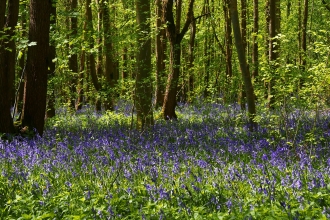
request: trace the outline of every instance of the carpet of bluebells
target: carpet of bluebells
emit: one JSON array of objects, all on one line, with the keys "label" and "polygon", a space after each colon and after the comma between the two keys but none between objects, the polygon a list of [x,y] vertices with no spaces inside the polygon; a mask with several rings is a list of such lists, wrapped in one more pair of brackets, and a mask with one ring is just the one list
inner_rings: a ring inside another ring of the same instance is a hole
[{"label": "carpet of bluebells", "polygon": [[329,113],[325,111],[316,114],[311,111],[294,110],[282,117],[280,113],[263,113],[258,116],[259,126],[257,132],[249,132],[245,114],[236,105],[204,104],[192,106],[179,105],[178,110],[179,121],[170,121],[156,120],[153,128],[140,132],[131,128],[131,105],[122,102],[113,113],[105,112],[98,114],[87,108],[75,114],[61,110],[54,119],[48,119],[44,137],[28,138],[16,137],[11,141],[0,140],[0,219],[326,219],[330,218],[330,144]]}]

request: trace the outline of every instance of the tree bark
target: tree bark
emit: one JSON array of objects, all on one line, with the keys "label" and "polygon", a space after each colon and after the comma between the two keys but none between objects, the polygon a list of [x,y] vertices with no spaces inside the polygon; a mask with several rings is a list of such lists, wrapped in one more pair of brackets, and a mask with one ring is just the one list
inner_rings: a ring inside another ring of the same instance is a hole
[{"label": "tree bark", "polygon": [[[278,0],[270,0],[269,3],[269,13],[270,17],[269,28],[269,61],[272,75],[274,75],[278,65],[276,63],[277,57],[278,59],[279,47],[279,43],[280,42],[275,39],[276,36],[279,32],[280,25],[279,24],[279,18],[277,13],[278,11],[277,7],[279,7],[278,2],[279,4]],[[268,83],[268,106],[269,108],[273,108],[274,100],[274,95],[273,86],[274,80],[272,79],[273,77],[272,76],[270,80]]]},{"label": "tree bark", "polygon": [[110,17],[109,6],[103,2],[103,17],[104,35],[105,41],[104,39],[105,59],[105,77],[107,82],[108,90],[108,91],[110,90],[111,91],[107,93],[107,101],[105,106],[106,110],[110,110],[113,111],[114,109],[114,102],[116,82],[116,71],[117,71],[114,60],[113,51],[113,44],[111,40],[112,33],[111,32],[111,26],[112,26]]},{"label": "tree bark", "polygon": [[237,0],[231,0],[230,5],[231,18],[232,22],[235,40],[236,47],[239,61],[244,82],[247,100],[249,116],[249,125],[250,131],[252,131],[256,128],[256,124],[253,119],[254,119],[256,112],[255,106],[254,91],[250,75],[248,69],[243,42],[241,35],[238,15],[237,6]]},{"label": "tree bark", "polygon": [[[76,91],[77,86],[78,62],[78,56],[75,47],[78,45],[72,44],[69,46],[70,50],[69,63],[69,68],[71,72],[72,76],[71,75],[72,78],[70,86],[70,90],[71,94],[70,95],[71,99],[70,102],[71,108],[73,108],[74,110],[76,103],[75,105],[77,94],[77,89]],[[77,33],[78,27],[77,17],[75,13],[77,9],[77,4],[78,6],[77,0],[70,0],[70,13],[71,11],[70,18],[70,36],[69,34],[70,41],[75,38],[77,37]]]},{"label": "tree bark", "polygon": [[269,48],[270,40],[269,38],[270,34],[269,30],[270,31],[269,27],[270,25],[270,0],[265,0],[267,1],[265,7],[265,16],[266,20],[265,31],[265,55],[267,59],[268,61],[269,59]]},{"label": "tree bark", "polygon": [[[5,57],[5,41],[3,38],[4,34],[2,31],[4,30],[5,20],[5,16],[0,16],[0,40],[0,53],[0,133],[12,133],[14,130],[14,128],[10,111],[11,103],[10,104],[9,89],[9,75],[7,71],[5,71],[5,61],[4,63]],[[0,13],[1,15],[5,15],[6,7],[6,1],[0,1]]]},{"label": "tree bark", "polygon": [[152,94],[151,71],[152,69],[151,64],[151,43],[150,34],[151,30],[149,22],[151,16],[150,13],[150,4],[149,0],[136,0],[136,19],[138,27],[138,45],[140,45],[139,51],[137,55],[137,66],[135,103],[137,112],[137,129],[142,130],[152,125],[153,125],[153,117],[152,98]]},{"label": "tree bark", "polygon": [[[103,0],[95,0],[97,5],[98,5],[98,12],[97,35],[97,52],[98,56],[97,57],[96,74],[100,80],[103,74],[103,53],[102,46],[103,48],[102,35],[103,16]],[[101,102],[100,98],[97,98],[96,101],[96,109],[97,111],[101,111]]]},{"label": "tree bark", "polygon": [[[55,62],[53,62],[56,56],[56,49],[55,42],[51,42],[50,46],[49,47],[49,65],[48,80],[54,77],[56,68]],[[48,98],[47,108],[46,113],[46,118],[51,118],[55,116],[55,92],[53,87]],[[52,3],[51,6],[51,16],[50,25],[55,27],[56,25],[56,7],[55,3]]]},{"label": "tree bark", "polygon": [[25,78],[24,98],[22,124],[24,126],[28,126],[30,130],[34,127],[41,136],[43,134],[44,126],[44,121],[46,109],[47,80],[48,68],[50,62],[49,57],[49,39],[50,17],[50,9],[52,2],[49,0],[30,0],[30,12],[29,35],[29,41],[38,43],[34,46],[30,46],[28,49],[27,58],[27,62]]},{"label": "tree bark", "polygon": [[258,59],[259,54],[258,53],[258,46],[257,37],[259,30],[259,13],[258,0],[254,0],[253,2],[254,6],[253,13],[254,18],[253,27],[253,40],[252,59],[253,68],[252,72],[252,76],[255,80],[257,78],[259,74],[258,71],[259,64]]},{"label": "tree bark", "polygon": [[156,0],[156,14],[157,18],[156,23],[157,32],[156,39],[156,48],[155,46],[156,52],[156,78],[155,99],[155,107],[157,108],[163,106],[164,94],[165,91],[163,79],[165,71],[165,52],[164,50],[166,46],[166,35],[165,30],[162,26],[162,7],[161,0]]},{"label": "tree bark", "polygon": [[304,13],[302,25],[302,37],[301,42],[302,58],[301,63],[303,71],[304,70],[306,69],[306,58],[307,52],[306,54],[307,48],[307,30],[308,12],[308,0],[304,0]]},{"label": "tree bark", "polygon": [[[95,59],[94,55],[91,51],[88,56],[89,62],[89,69],[92,80],[92,82],[97,94],[96,99],[97,101],[99,95],[98,95],[101,89],[101,85],[100,85],[98,77],[96,72]],[[93,33],[93,26],[92,11],[90,6],[91,2],[91,0],[86,0],[86,6],[85,4],[86,10],[86,17],[88,24],[87,26],[90,33]],[[94,48],[94,40],[90,35],[89,40],[89,46],[90,48]],[[99,111],[100,111],[99,106],[96,101],[95,105],[96,109],[94,110]]]},{"label": "tree bark", "polygon": [[[77,83],[77,99],[76,104],[75,106],[76,110],[81,110],[84,103],[84,79],[88,80],[87,74],[85,74],[87,68],[85,68],[86,64],[86,54],[85,50],[82,50],[80,56],[80,64],[79,75],[79,79]],[[86,18],[83,25],[83,32],[84,32],[83,36],[84,40],[87,40],[86,32],[87,28],[87,23]],[[87,78],[84,78],[85,77]]]},{"label": "tree bark", "polygon": [[231,20],[231,16],[229,10],[230,4],[230,0],[224,0],[224,5],[223,7],[225,19],[225,41],[226,59],[226,74],[227,78],[230,77],[232,77],[232,33]]},{"label": "tree bark", "polygon": [[[247,12],[247,5],[246,0],[241,0],[241,31],[242,41],[243,47],[245,51],[245,54],[247,54],[247,39],[246,41],[247,35],[247,30],[246,32],[247,26],[246,16]],[[243,84],[243,86],[240,86],[239,102],[242,110],[245,110],[246,108],[246,94]],[[247,62],[248,73],[249,71],[249,66]]]},{"label": "tree bark", "polygon": [[189,48],[189,57],[188,70],[189,74],[188,91],[188,101],[191,102],[192,100],[193,91],[194,87],[194,77],[193,73],[194,69],[194,49],[195,45],[196,27],[196,22],[197,21],[193,20],[190,27],[190,31]]},{"label": "tree bark", "polygon": [[16,48],[15,39],[13,38],[15,34],[15,26],[17,25],[19,9],[19,0],[8,0],[8,9],[7,20],[5,26],[7,29],[6,34],[8,37],[8,42],[6,46],[5,61],[5,71],[8,72],[8,84],[9,88],[8,95],[10,97],[10,101],[11,105],[13,105],[15,100],[15,89],[14,85],[15,77],[15,72]]},{"label": "tree bark", "polygon": [[[177,119],[177,116],[175,112],[175,108],[177,104],[176,99],[178,83],[180,72],[180,64],[181,50],[180,45],[184,35],[187,31],[190,25],[193,20],[193,8],[194,0],[189,1],[187,17],[184,25],[180,33],[180,23],[178,23],[181,20],[177,17],[181,17],[180,10],[176,10],[176,23],[174,23],[173,4],[173,0],[163,0],[163,22],[167,25],[166,30],[168,39],[170,43],[170,72],[168,76],[166,88],[162,110],[163,117],[165,120],[172,119]],[[181,5],[181,0],[176,0],[177,7]]]}]

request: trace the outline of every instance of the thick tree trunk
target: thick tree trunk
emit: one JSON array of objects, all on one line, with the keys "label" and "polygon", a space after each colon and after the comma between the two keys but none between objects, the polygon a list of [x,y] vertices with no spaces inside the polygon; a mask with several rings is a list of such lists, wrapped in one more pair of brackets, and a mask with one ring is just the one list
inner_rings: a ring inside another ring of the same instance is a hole
[{"label": "thick tree trunk", "polygon": [[138,27],[138,45],[140,45],[139,51],[137,57],[137,63],[136,88],[135,101],[137,113],[137,129],[142,130],[152,125],[153,125],[153,119],[152,96],[152,92],[151,73],[152,69],[151,64],[151,40],[149,36],[151,31],[149,20],[151,16],[150,13],[150,4],[149,0],[136,0],[136,19]]},{"label": "thick tree trunk", "polygon": [[[6,47],[5,42],[4,40],[0,40],[0,133],[12,133],[14,130],[12,119],[10,111],[11,104],[10,102],[9,91],[8,91],[10,88],[8,83],[9,81],[9,75],[7,71],[5,71],[5,45]],[[5,16],[0,16],[0,39],[3,39],[4,33],[2,32],[4,29],[5,20]],[[1,15],[5,15],[6,7],[6,1],[0,1],[0,13]]]},{"label": "thick tree trunk", "polygon": [[[163,117],[165,120],[172,119],[177,119],[177,116],[175,112],[177,91],[178,83],[180,72],[180,62],[181,50],[180,45],[184,35],[187,32],[191,22],[193,21],[193,8],[194,0],[190,0],[185,24],[180,33],[180,23],[181,11],[179,10],[176,11],[176,19],[177,23],[174,23],[173,6],[173,0],[163,0],[163,22],[167,25],[166,30],[169,42],[170,42],[170,74],[169,72],[166,88],[162,110]],[[181,8],[181,0],[176,0],[177,8]]]},{"label": "thick tree trunk", "polygon": [[[49,65],[48,80],[54,77],[56,68],[55,62],[53,62],[56,56],[56,49],[55,42],[51,42],[50,46],[49,47],[49,61],[50,61]],[[53,87],[50,96],[49,94],[48,100],[46,114],[46,118],[51,118],[55,116],[55,94],[54,89]],[[51,19],[50,24],[55,27],[56,25],[56,7],[54,2],[51,6]]]},{"label": "thick tree trunk", "polygon": [[231,0],[230,8],[234,34],[238,57],[240,63],[240,67],[242,72],[242,77],[244,81],[245,88],[248,106],[249,118],[250,127],[250,131],[252,131],[256,128],[256,124],[253,120],[256,113],[255,104],[254,91],[250,75],[248,69],[243,42],[241,35],[238,15],[237,6],[237,0]]},{"label": "thick tree trunk", "polygon": [[22,124],[24,126],[28,126],[30,130],[35,127],[40,136],[43,134],[45,113],[46,111],[47,78],[48,71],[48,67],[51,61],[49,58],[49,39],[50,17],[50,8],[52,4],[50,0],[30,0],[30,10],[29,41],[38,43],[36,45],[28,48],[27,58],[27,62],[25,78],[24,98]]}]

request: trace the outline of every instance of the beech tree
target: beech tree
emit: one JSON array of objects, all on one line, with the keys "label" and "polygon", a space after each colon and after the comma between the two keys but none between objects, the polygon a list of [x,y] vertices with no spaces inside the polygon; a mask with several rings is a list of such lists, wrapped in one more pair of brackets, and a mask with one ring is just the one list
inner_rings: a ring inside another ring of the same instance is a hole
[{"label": "beech tree", "polygon": [[44,130],[44,123],[46,108],[47,81],[48,67],[51,61],[49,58],[49,40],[50,18],[50,12],[52,1],[50,0],[30,0],[30,5],[29,10],[30,14],[29,31],[29,41],[37,44],[28,48],[24,92],[24,101],[22,115],[22,127],[28,126],[29,129],[35,128],[40,135],[42,135]]},{"label": "beech tree", "polygon": [[253,85],[252,84],[250,75],[247,64],[245,53],[244,44],[241,33],[240,28],[237,7],[237,0],[231,0],[230,5],[231,18],[233,27],[235,42],[236,47],[241,70],[244,83],[247,100],[249,116],[250,124],[250,130],[252,131],[257,128],[256,127],[256,123],[253,121],[256,114],[255,101]]},{"label": "beech tree", "polygon": [[153,124],[152,92],[151,73],[151,43],[150,34],[151,30],[149,21],[150,19],[150,4],[149,0],[136,0],[136,19],[138,26],[138,42],[139,48],[137,56],[137,62],[136,87],[135,102],[137,113],[137,128],[141,130]]},{"label": "beech tree", "polygon": [[175,3],[171,0],[163,0],[163,22],[167,25],[166,28],[167,35],[170,46],[170,62],[169,67],[170,71],[168,76],[162,111],[163,118],[166,120],[171,119],[177,119],[177,116],[175,112],[175,108],[177,104],[177,99],[176,101],[178,82],[180,73],[181,55],[181,42],[190,25],[194,18],[193,15],[193,10],[194,0],[190,0],[188,6],[188,10],[185,23],[182,29],[180,24],[181,18],[182,0],[175,1],[176,5],[176,15],[175,17],[176,21],[174,21],[173,4]]},{"label": "beech tree", "polygon": [[[9,89],[11,89],[9,85],[9,78],[10,78],[9,74],[5,69],[5,52],[6,54],[5,47],[5,35],[4,30],[5,20],[5,16],[0,16],[0,133],[9,133],[13,132],[14,129],[11,116],[10,109],[11,105],[9,95]],[[0,1],[0,13],[1,15],[5,15],[6,7],[6,1]]]}]

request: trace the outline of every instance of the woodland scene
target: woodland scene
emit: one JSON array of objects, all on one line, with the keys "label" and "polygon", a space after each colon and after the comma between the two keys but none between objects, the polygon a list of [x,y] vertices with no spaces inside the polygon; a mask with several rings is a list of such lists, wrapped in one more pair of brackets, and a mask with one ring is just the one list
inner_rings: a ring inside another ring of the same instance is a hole
[{"label": "woodland scene", "polygon": [[330,8],[330,0],[63,0],[0,0],[0,219],[253,219],[330,219]]}]

